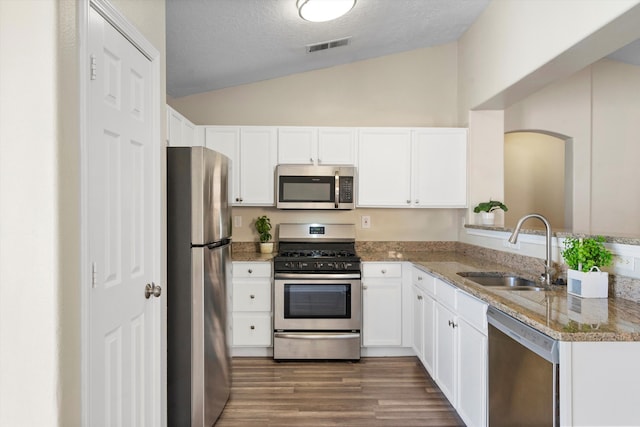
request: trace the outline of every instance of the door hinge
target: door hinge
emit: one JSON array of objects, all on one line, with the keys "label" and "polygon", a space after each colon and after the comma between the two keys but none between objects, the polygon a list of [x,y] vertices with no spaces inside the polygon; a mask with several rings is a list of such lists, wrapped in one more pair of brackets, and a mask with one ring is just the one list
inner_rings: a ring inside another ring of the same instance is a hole
[{"label": "door hinge", "polygon": [[90,80],[95,80],[97,75],[97,63],[96,56],[92,54],[90,57],[90,68],[91,72],[90,76]]},{"label": "door hinge", "polygon": [[98,275],[97,269],[97,265],[94,261],[91,265],[91,284],[92,288],[98,287],[97,286],[97,273]]}]

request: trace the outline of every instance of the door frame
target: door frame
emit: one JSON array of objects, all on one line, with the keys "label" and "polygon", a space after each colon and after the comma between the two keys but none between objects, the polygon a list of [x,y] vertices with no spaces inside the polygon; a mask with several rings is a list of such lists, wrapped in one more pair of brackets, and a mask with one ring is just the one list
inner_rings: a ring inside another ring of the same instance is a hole
[{"label": "door frame", "polygon": [[[153,229],[151,245],[153,252],[154,264],[152,270],[153,281],[157,284],[164,284],[162,253],[161,246],[165,240],[162,227],[161,164],[162,159],[160,90],[161,76],[160,53],[127,18],[123,15],[107,0],[83,0],[78,3],[78,51],[79,107],[80,163],[80,273],[81,277],[80,294],[80,341],[81,363],[80,371],[81,403],[81,425],[89,426],[89,396],[90,392],[89,375],[89,344],[90,298],[92,273],[88,253],[89,244],[88,233],[88,160],[89,126],[87,109],[89,104],[90,66],[89,37],[89,11],[91,7],[117,30],[151,62],[151,103],[152,139],[157,145],[153,151],[152,180],[157,183],[157,190],[152,194]],[[166,391],[166,357],[163,350],[166,346],[166,313],[164,300],[166,291],[160,298],[156,298],[152,307],[154,318],[160,320],[153,325],[153,347],[161,350],[156,354],[151,354],[149,362],[154,373],[153,386],[148,398],[153,408],[150,421],[152,425],[166,426],[166,407],[165,403]]]}]

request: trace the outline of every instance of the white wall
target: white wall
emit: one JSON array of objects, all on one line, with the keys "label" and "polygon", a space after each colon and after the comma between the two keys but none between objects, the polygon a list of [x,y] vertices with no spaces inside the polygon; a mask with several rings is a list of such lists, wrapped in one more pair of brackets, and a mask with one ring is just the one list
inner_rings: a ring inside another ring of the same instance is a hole
[{"label": "white wall", "polygon": [[551,1],[529,0],[513,1],[492,1],[479,18],[459,40],[459,106],[461,114],[470,109],[502,109],[556,80],[570,75],[582,68],[640,37],[640,28],[637,24],[640,17],[640,0],[602,1],[558,0]]},{"label": "white wall", "polygon": [[637,95],[640,90],[640,67],[609,60],[602,60],[570,77],[557,82],[507,109],[505,113],[505,131],[530,130],[540,130],[563,134],[573,139],[573,226],[574,232],[640,235],[640,223],[636,220],[640,215],[640,201],[635,192],[624,190],[640,180],[640,171],[634,161],[640,154],[640,145],[637,137],[640,100]]},{"label": "white wall", "polygon": [[[78,67],[78,14],[81,2],[74,0],[2,0],[0,6],[0,426],[75,426],[80,425],[81,403],[80,399],[81,357],[80,326],[80,213]],[[161,53],[165,57],[164,0],[137,2],[118,0],[118,8],[135,23]],[[161,69],[161,108],[164,113],[165,65]]]},{"label": "white wall", "polygon": [[57,93],[57,1],[28,1],[0,1],[0,350],[0,426],[57,425],[59,416],[57,397],[60,376],[58,371],[59,335],[58,301],[61,284],[59,276],[59,229],[57,144],[59,133],[56,111]]},{"label": "white wall", "polygon": [[592,233],[605,233],[614,232],[627,234],[640,235],[640,193],[635,186],[640,182],[640,169],[637,164],[640,156],[640,66],[625,64],[617,61],[603,60],[593,65],[592,70],[593,93],[592,122]]}]

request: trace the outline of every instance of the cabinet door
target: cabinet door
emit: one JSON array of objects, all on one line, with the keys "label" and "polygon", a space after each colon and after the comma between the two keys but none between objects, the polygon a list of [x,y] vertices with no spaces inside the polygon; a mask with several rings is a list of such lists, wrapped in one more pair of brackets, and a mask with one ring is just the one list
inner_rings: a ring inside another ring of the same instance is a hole
[{"label": "cabinet door", "polygon": [[401,279],[370,279],[363,282],[363,344],[365,347],[372,346],[400,346],[402,343],[402,284]]},{"label": "cabinet door", "polygon": [[433,128],[435,129],[421,129],[412,131],[413,171],[413,202],[415,206],[428,207],[465,207],[467,203],[467,134],[466,129]]},{"label": "cabinet door", "polygon": [[318,134],[316,128],[298,127],[280,127],[278,130],[278,164],[313,164],[317,162],[317,146]]},{"label": "cabinet door", "polygon": [[277,158],[277,138],[276,129],[272,127],[248,127],[240,129],[240,194],[240,199],[238,203],[242,205],[257,205],[274,206],[274,174]]},{"label": "cabinet door", "polygon": [[435,362],[435,374],[434,378],[441,389],[452,405],[455,407],[457,403],[455,391],[456,377],[456,351],[455,326],[457,321],[453,313],[438,302],[435,302],[435,331],[436,335]]},{"label": "cabinet door", "polygon": [[319,128],[318,133],[318,146],[317,163],[331,165],[356,165],[356,130],[353,128]]},{"label": "cabinet door", "polygon": [[427,293],[423,293],[423,325],[422,329],[423,333],[423,365],[430,375],[435,376],[435,352],[436,348],[435,319],[435,300]]},{"label": "cabinet door", "polygon": [[239,163],[240,155],[240,128],[231,126],[211,126],[205,128],[204,132],[205,136],[205,147],[218,152],[228,157],[231,161],[230,171],[229,176],[232,178],[229,180],[230,198],[232,204],[238,203],[240,199],[240,167]]},{"label": "cabinet door", "polygon": [[413,349],[420,360],[423,361],[424,357],[424,294],[415,284],[412,288],[413,314]]},{"label": "cabinet door", "polygon": [[167,124],[168,128],[167,130],[168,146],[194,146],[198,145],[196,141],[195,130],[195,125],[178,112],[167,105]]},{"label": "cabinet door", "polygon": [[266,312],[241,312],[233,314],[233,331],[232,346],[239,346],[268,347],[272,345],[272,340],[273,330],[270,313]]},{"label": "cabinet door", "polygon": [[457,400],[457,411],[467,425],[480,426],[486,426],[487,420],[487,337],[473,327],[463,319],[459,318],[457,330],[458,360],[457,367],[458,371]]},{"label": "cabinet door", "polygon": [[362,129],[359,134],[358,149],[358,206],[385,207],[411,207],[411,138],[410,131],[406,129]]}]

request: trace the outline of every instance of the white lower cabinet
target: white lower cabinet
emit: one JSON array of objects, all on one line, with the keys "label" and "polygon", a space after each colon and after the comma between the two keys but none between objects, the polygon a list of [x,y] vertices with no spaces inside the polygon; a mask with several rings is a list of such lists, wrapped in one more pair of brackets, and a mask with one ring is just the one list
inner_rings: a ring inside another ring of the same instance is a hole
[{"label": "white lower cabinet", "polygon": [[416,354],[465,423],[470,426],[487,426],[487,365],[488,346],[486,312],[488,305],[459,289],[415,267],[413,267],[413,287],[414,299],[413,312],[414,328],[413,335]]},{"label": "white lower cabinet", "polygon": [[436,302],[435,307],[435,370],[434,379],[438,384],[440,388],[453,406],[456,407],[456,362],[457,344],[455,327],[457,319],[454,313],[440,303]]},{"label": "white lower cabinet", "polygon": [[402,346],[402,262],[364,262],[362,266],[363,306],[363,321],[362,334],[364,347],[379,346]]},{"label": "white lower cabinet", "polygon": [[233,347],[247,347],[264,348],[272,346],[273,329],[272,324],[272,297],[271,262],[233,262],[233,275],[231,299],[231,342]]}]

